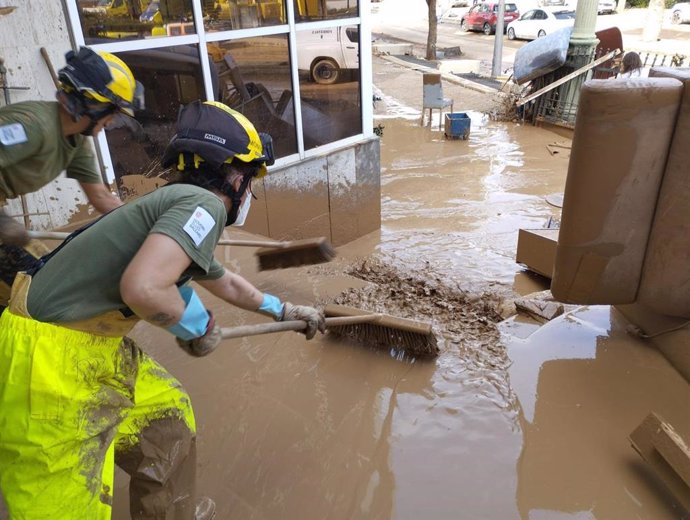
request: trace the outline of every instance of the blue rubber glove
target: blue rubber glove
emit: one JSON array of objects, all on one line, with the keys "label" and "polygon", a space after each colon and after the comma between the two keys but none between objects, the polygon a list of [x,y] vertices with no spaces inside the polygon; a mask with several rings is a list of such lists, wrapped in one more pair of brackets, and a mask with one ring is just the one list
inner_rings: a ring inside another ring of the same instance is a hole
[{"label": "blue rubber glove", "polygon": [[210,318],[209,313],[206,309],[196,293],[191,287],[183,286],[178,289],[186,305],[184,312],[179,322],[167,328],[167,330],[182,340],[191,340],[205,335],[207,331]]},{"label": "blue rubber glove", "polygon": [[284,310],[284,304],[277,297],[267,293],[264,293],[262,302],[258,309],[258,312],[271,317],[276,321],[280,321],[282,318]]}]

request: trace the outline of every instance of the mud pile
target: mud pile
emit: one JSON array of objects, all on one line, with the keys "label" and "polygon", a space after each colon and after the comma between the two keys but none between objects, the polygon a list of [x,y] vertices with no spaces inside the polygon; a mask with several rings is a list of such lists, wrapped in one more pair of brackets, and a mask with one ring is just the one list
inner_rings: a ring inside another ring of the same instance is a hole
[{"label": "mud pile", "polygon": [[500,295],[489,293],[472,294],[456,286],[452,286],[429,267],[412,272],[384,264],[378,258],[372,257],[347,267],[345,273],[370,283],[363,287],[348,289],[335,298],[335,303],[410,319],[432,323],[442,353],[457,354],[478,368],[485,366],[500,370],[506,368],[509,363],[496,326],[503,319],[497,311],[502,301]]}]

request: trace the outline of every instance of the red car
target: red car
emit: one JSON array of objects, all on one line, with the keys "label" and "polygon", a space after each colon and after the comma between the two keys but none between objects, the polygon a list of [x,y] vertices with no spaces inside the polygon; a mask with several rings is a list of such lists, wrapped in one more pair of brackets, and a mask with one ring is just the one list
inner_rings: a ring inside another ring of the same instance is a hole
[{"label": "red car", "polygon": [[[498,7],[498,3],[480,3],[473,6],[461,19],[461,26],[464,31],[468,31],[473,30],[478,31],[482,31],[487,35],[493,34],[496,29]],[[519,17],[519,12],[515,3],[505,3],[504,24],[504,31],[508,24]]]}]

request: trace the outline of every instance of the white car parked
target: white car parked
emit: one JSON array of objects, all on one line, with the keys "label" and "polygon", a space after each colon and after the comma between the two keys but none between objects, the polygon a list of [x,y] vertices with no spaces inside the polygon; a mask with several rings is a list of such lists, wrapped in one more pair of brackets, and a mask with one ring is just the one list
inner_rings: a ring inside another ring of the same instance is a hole
[{"label": "white car parked", "polygon": [[[597,14],[612,14],[616,12],[618,1],[616,0],[598,0]],[[554,6],[558,5],[572,10],[576,9],[578,1],[576,0],[542,0],[542,6]]]},{"label": "white car parked", "polygon": [[674,24],[678,24],[690,22],[690,2],[678,2],[671,7],[671,22]]},{"label": "white car parked", "polygon": [[614,0],[598,0],[598,14],[611,14],[615,13],[617,6],[617,2]]},{"label": "white car parked", "polygon": [[575,11],[562,8],[549,9],[545,8],[529,10],[518,19],[507,25],[507,35],[510,40],[518,38],[531,40],[542,37],[564,27],[569,27],[574,25],[575,17]]}]

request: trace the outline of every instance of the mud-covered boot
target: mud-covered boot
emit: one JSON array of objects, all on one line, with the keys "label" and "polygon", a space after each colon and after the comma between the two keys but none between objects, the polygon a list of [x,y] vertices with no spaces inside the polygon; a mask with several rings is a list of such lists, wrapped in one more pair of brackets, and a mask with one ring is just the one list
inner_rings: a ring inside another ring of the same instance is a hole
[{"label": "mud-covered boot", "polygon": [[216,515],[216,507],[215,502],[211,499],[207,497],[201,497],[198,502],[196,507],[195,514],[195,520],[213,520]]},{"label": "mud-covered boot", "polygon": [[29,237],[25,228],[13,218],[9,216],[2,210],[0,210],[0,244],[19,246],[25,246],[29,241]]}]

